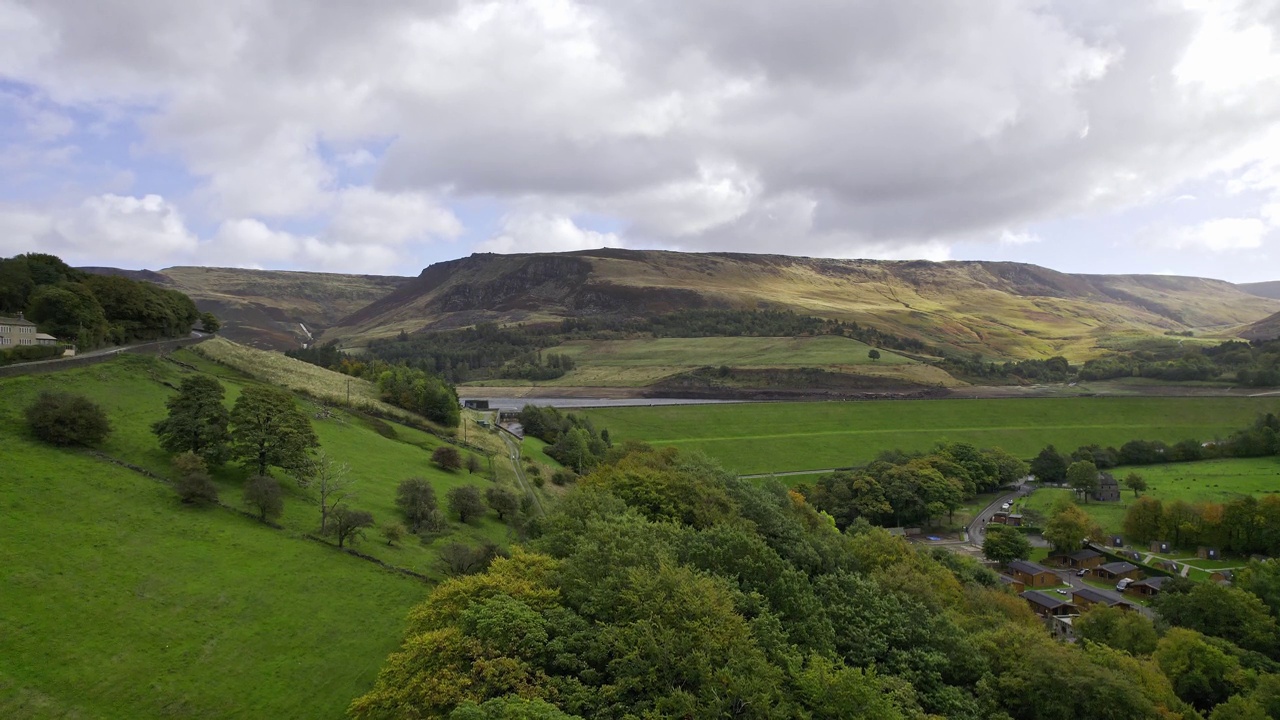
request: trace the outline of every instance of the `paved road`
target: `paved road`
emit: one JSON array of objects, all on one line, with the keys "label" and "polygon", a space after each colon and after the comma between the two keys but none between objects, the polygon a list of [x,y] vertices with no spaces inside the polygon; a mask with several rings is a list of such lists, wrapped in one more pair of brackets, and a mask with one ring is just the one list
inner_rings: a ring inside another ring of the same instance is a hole
[{"label": "paved road", "polygon": [[1136,602],[1134,598],[1122,594],[1111,589],[1107,589],[1086,583],[1083,579],[1075,575],[1074,571],[1054,571],[1065,579],[1063,580],[1074,589],[1088,588],[1114,601],[1123,601],[1129,604],[1139,612],[1153,620],[1157,617],[1154,611]]},{"label": "paved road", "polygon": [[970,524],[966,528],[966,537],[971,544],[980,547],[984,539],[984,530],[994,513],[998,511],[1004,503],[1013,501],[1030,493],[1032,489],[1024,486],[1030,475],[1019,480],[1014,486],[1014,490],[997,498],[974,517]]},{"label": "paved road", "polygon": [[520,461],[520,447],[509,434],[500,432],[508,451],[508,455],[516,474],[517,481],[523,492],[532,497],[538,516],[545,516],[545,511],[537,494],[533,489],[525,476]]}]

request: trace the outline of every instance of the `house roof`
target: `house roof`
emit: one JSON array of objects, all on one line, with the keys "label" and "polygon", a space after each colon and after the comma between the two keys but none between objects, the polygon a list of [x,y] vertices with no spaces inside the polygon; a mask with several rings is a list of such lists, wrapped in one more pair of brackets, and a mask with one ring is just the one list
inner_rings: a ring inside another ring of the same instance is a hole
[{"label": "house roof", "polygon": [[1120,574],[1133,571],[1138,569],[1137,565],[1127,562],[1113,562],[1102,565],[1099,569],[1115,574]]},{"label": "house roof", "polygon": [[1023,572],[1031,575],[1050,572],[1048,569],[1036,563],[1022,560],[1015,560],[1008,563],[1007,566],[1010,570]]},{"label": "house roof", "polygon": [[1071,591],[1073,596],[1080,597],[1091,602],[1104,604],[1109,606],[1118,604],[1120,601],[1111,598],[1092,588],[1078,588]]},{"label": "house roof", "polygon": [[0,316],[0,324],[30,326],[34,326],[36,324],[24,318],[4,316]]},{"label": "house roof", "polygon": [[1118,482],[1114,476],[1109,473],[1103,472],[1099,474],[1099,487],[1113,486],[1118,487]]},{"label": "house roof", "polygon": [[1081,561],[1103,556],[1102,554],[1092,549],[1084,549],[1067,556],[1074,560]]},{"label": "house roof", "polygon": [[1021,581],[1003,574],[999,574],[998,577],[999,581],[1005,584],[1021,583]]},{"label": "house roof", "polygon": [[44,333],[35,333],[35,339],[40,340],[56,340],[57,338],[51,335]]},{"label": "house roof", "polygon": [[1019,595],[1030,602],[1048,609],[1053,609],[1072,604],[1067,601],[1049,594],[1038,591],[1031,590],[1025,591]]},{"label": "house roof", "polygon": [[1143,586],[1153,588],[1159,590],[1165,582],[1171,579],[1163,576],[1153,576],[1155,577],[1146,578],[1135,582],[1130,585],[1130,588]]}]

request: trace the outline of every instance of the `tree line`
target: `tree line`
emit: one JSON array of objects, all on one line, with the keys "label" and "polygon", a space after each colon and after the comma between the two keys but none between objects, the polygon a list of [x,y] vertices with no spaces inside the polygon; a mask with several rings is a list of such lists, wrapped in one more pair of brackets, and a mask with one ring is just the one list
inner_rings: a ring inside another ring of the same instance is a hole
[{"label": "tree line", "polygon": [[873,525],[894,527],[930,523],[944,514],[948,516],[978,493],[989,492],[1014,483],[1027,474],[1027,464],[999,448],[981,449],[969,444],[953,442],[942,444],[929,453],[886,452],[865,467],[837,472],[822,477],[811,487],[801,485],[797,488],[817,509],[830,515],[839,529],[850,527],[860,519]]},{"label": "tree line", "polygon": [[82,349],[91,349],[109,343],[119,344],[184,336],[199,322],[208,331],[216,331],[219,322],[211,314],[199,312],[191,299],[183,293],[123,277],[91,274],[72,268],[54,255],[31,253],[0,259],[0,313],[11,314],[22,312],[45,332]]},{"label": "tree line", "polygon": [[340,351],[333,342],[320,346],[285,351],[287,356],[374,383],[383,401],[421,415],[445,427],[457,427],[461,419],[459,401],[454,386],[443,376],[404,364],[393,364],[384,360],[356,358]]},{"label": "tree line", "polygon": [[595,466],[604,458],[612,443],[607,429],[596,430],[590,418],[572,413],[562,413],[557,408],[525,405],[518,416],[525,434],[538,438],[549,444],[545,453],[579,474]]}]

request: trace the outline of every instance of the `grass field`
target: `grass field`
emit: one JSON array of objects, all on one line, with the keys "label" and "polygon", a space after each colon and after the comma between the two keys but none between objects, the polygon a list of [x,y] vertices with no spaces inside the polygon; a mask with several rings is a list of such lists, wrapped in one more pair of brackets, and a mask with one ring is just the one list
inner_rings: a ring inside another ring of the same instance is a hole
[{"label": "grass field", "polygon": [[1280,410],[1280,398],[1127,398],[1082,398],[774,403],[605,408],[582,411],[600,428],[608,428],[615,441],[634,440],[703,451],[733,471],[745,474],[824,469],[865,463],[885,449],[924,450],[943,440],[970,442],[983,447],[1000,447],[1020,457],[1029,458],[1049,443],[1068,450],[1089,443],[1118,446],[1131,439],[1175,441],[1187,438],[1210,439],[1223,436],[1252,422],[1258,413]]},{"label": "grass field", "polygon": [[829,371],[891,378],[914,383],[951,386],[958,383],[944,371],[883,349],[879,361],[868,358],[870,346],[848,338],[832,336],[786,338],[764,337],[724,337],[617,340],[573,340],[545,351],[573,357],[578,367],[559,379],[532,383],[507,380],[485,381],[481,385],[521,385],[604,387],[640,387],[652,384],[664,378],[698,368],[726,366],[737,369],[778,369],[821,368]]},{"label": "grass field", "polygon": [[[1149,487],[1143,494],[1165,501],[1182,500],[1193,503],[1203,501],[1223,503],[1241,495],[1259,495],[1280,492],[1280,461],[1275,458],[1245,458],[1118,468],[1112,471],[1119,478],[1131,471],[1139,473],[1147,480]],[[1124,491],[1120,502],[1091,502],[1079,506],[1109,533],[1122,533],[1124,516],[1135,498],[1132,491]],[[1037,490],[1019,504],[1022,508],[1035,510],[1047,515],[1054,504],[1073,495],[1072,491],[1065,489],[1046,488]],[[1239,563],[1222,565],[1199,559],[1189,562],[1199,568],[1232,567]]]},{"label": "grass field", "polygon": [[[296,717],[341,718],[349,700],[367,689],[388,652],[399,643],[405,611],[428,593],[428,585],[302,537],[318,528],[317,505],[276,469],[286,494],[282,530],[272,529],[222,507],[199,511],[183,507],[165,484],[78,452],[55,450],[28,440],[20,410],[42,389],[68,389],[92,398],[106,410],[114,429],[101,451],[164,476],[170,467],[149,426],[165,414],[164,402],[190,370],[150,357],[123,355],[109,362],[61,373],[0,379],[0,461],[6,469],[0,492],[0,678],[0,718]],[[301,399],[329,458],[348,464],[357,482],[348,504],[371,512],[380,524],[400,520],[394,508],[395,485],[411,475],[430,479],[442,503],[448,488],[461,484],[489,487],[488,474],[445,473],[428,462],[441,439],[413,428],[331,410]],[[389,564],[439,578],[438,548],[449,541],[509,543],[511,531],[491,512],[476,525],[451,524],[449,532],[427,543],[412,537],[392,548],[373,529],[356,548]],[[252,380],[230,369],[184,353],[182,361],[219,376],[231,402]],[[245,471],[230,465],[214,473],[223,502],[238,506]]]}]

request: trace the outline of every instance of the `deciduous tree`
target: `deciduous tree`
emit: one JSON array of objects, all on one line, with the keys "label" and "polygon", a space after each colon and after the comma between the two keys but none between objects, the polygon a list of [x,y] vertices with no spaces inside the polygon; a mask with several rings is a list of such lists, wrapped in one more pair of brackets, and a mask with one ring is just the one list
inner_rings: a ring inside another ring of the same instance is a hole
[{"label": "deciduous tree", "polygon": [[178,454],[173,458],[172,463],[176,475],[175,490],[183,503],[201,506],[217,504],[217,489],[208,472],[205,462],[200,456],[188,451]]},{"label": "deciduous tree", "polygon": [[1124,479],[1124,484],[1126,488],[1133,490],[1136,499],[1140,491],[1144,491],[1148,489],[1148,485],[1146,481],[1142,476],[1135,472],[1130,472]]},{"label": "deciduous tree", "polygon": [[443,518],[438,508],[438,503],[434,489],[428,480],[421,478],[411,478],[401,482],[397,488],[396,505],[403,515],[412,532],[437,531],[443,526]]},{"label": "deciduous tree", "polygon": [[330,459],[324,451],[320,451],[314,455],[308,457],[293,469],[299,487],[310,492],[318,501],[321,518],[320,530],[322,534],[328,532],[328,521],[331,511],[344,500],[351,497],[356,478],[351,475],[349,466]]},{"label": "deciduous tree", "polygon": [[481,462],[474,454],[468,453],[466,457],[465,466],[469,474],[473,474],[480,470],[482,466]]},{"label": "deciduous tree", "polygon": [[1085,538],[1099,534],[1096,524],[1092,522],[1082,509],[1071,502],[1057,509],[1046,524],[1042,534],[1057,551],[1074,551],[1079,550]]},{"label": "deciduous tree", "polygon": [[519,509],[519,499],[515,493],[507,488],[494,485],[488,488],[485,493],[485,498],[488,505],[497,513],[500,520],[505,520],[517,513]]},{"label": "deciduous tree", "polygon": [[456,471],[462,467],[462,459],[461,455],[457,449],[451,445],[446,444],[438,447],[432,452],[432,462],[442,469],[449,471]]},{"label": "deciduous tree", "polygon": [[1011,527],[999,524],[990,524],[985,529],[985,537],[982,548],[984,556],[990,560],[1003,564],[1016,560],[1024,560],[1029,557],[1032,550],[1031,544],[1025,535]]},{"label": "deciduous tree", "polygon": [[278,483],[273,477],[262,475],[256,475],[247,480],[244,487],[244,502],[263,522],[280,516],[283,511],[283,497]]},{"label": "deciduous tree", "polygon": [[1127,652],[1134,656],[1148,655],[1155,651],[1159,637],[1151,620],[1137,612],[1101,605],[1094,605],[1075,621],[1075,631],[1079,637]]},{"label": "deciduous tree", "polygon": [[352,544],[363,535],[365,530],[374,525],[374,518],[370,512],[351,508],[347,505],[339,504],[330,511],[330,531],[336,538],[340,548],[347,544]]},{"label": "deciduous tree", "polygon": [[166,400],[169,416],[153,424],[152,430],[158,437],[162,448],[171,453],[190,452],[202,457],[208,465],[215,466],[221,464],[226,458],[229,438],[228,427],[230,415],[223,403],[225,390],[218,380],[208,375],[198,374],[184,378],[177,393]]},{"label": "deciduous tree", "polygon": [[296,468],[306,460],[308,450],[320,444],[307,416],[300,411],[290,393],[274,387],[257,385],[245,388],[236,401],[230,415],[232,456],[242,461],[259,475],[265,475],[270,465],[289,469]]},{"label": "deciduous tree", "polygon": [[1099,490],[1099,474],[1097,468],[1092,462],[1084,461],[1075,461],[1067,468],[1066,479],[1067,483],[1077,493],[1083,496],[1084,501],[1088,503],[1089,498]]},{"label": "deciduous tree", "polygon": [[447,494],[450,510],[459,517],[460,521],[466,523],[478,518],[484,514],[486,507],[479,490],[475,486],[465,485],[452,488]]},{"label": "deciduous tree", "polygon": [[1031,463],[1029,469],[1038,481],[1046,483],[1060,483],[1066,480],[1067,460],[1053,445],[1049,445],[1041,451]]}]

